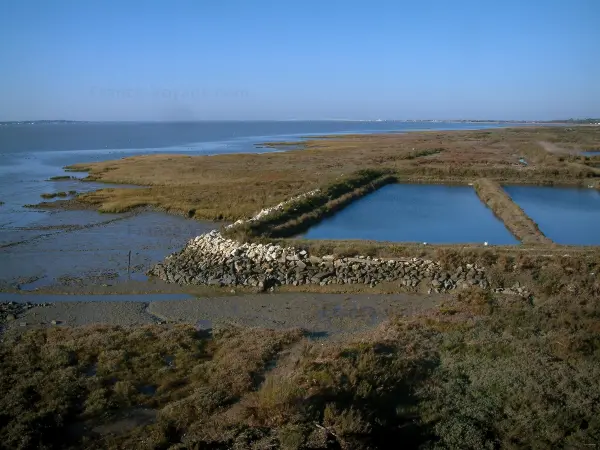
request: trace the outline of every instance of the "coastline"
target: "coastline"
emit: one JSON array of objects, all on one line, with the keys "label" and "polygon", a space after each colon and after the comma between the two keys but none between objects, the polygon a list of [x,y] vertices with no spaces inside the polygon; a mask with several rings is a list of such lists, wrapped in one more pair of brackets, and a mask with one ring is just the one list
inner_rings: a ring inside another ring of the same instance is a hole
[{"label": "coastline", "polygon": [[[109,214],[116,210],[135,215],[151,210],[194,219],[185,223],[197,223],[197,219],[238,220],[254,216],[258,210],[289,202],[290,194],[299,198],[316,189],[326,193],[322,207],[315,209],[313,197],[294,202],[294,212],[279,211],[274,218],[262,217],[241,234],[225,228],[225,233],[243,241],[253,242],[292,243],[318,256],[347,252],[352,247],[357,254],[385,257],[410,257],[427,255],[430,259],[448,259],[445,253],[464,263],[484,263],[485,255],[491,251],[498,258],[531,256],[562,251],[587,260],[590,250],[583,247],[557,246],[545,238],[537,253],[529,246],[483,248],[479,245],[436,245],[423,247],[413,243],[359,242],[336,242],[284,239],[371,191],[370,178],[356,178],[353,171],[367,158],[375,173],[399,182],[471,184],[477,179],[494,184],[499,189],[498,183],[579,185],[589,183],[584,166],[571,160],[560,161],[560,154],[529,145],[540,140],[540,132],[548,139],[564,136],[565,130],[558,127],[536,128],[523,127],[467,131],[434,131],[397,134],[365,134],[346,136],[338,135],[302,142],[302,148],[276,153],[200,156],[168,155],[149,155],[96,163],[70,166],[72,170],[88,170],[88,180],[114,184],[142,185],[136,189],[109,188],[78,195],[75,199],[45,203],[37,206],[59,210],[99,210]],[[101,286],[87,286],[78,282],[73,286],[63,286],[63,292],[104,292],[113,288],[115,292],[135,291],[160,292],[160,288],[149,283],[130,289],[124,279],[116,283],[109,280]],[[498,214],[509,229],[525,235],[539,233],[528,225],[523,228],[528,216],[515,217],[510,198],[503,198],[505,213]],[[592,130],[579,130],[575,136],[583,142],[595,138]],[[495,146],[500,138],[514,147],[512,154]],[[524,168],[517,160],[524,155],[530,163]],[[340,161],[332,170],[328,170],[330,160]],[[361,289],[338,286],[339,291]],[[172,292],[172,287],[163,287],[163,292]],[[362,291],[374,292],[367,285]],[[49,291],[61,292],[57,286]],[[485,149],[483,159],[479,147]],[[114,217],[123,217],[119,211]],[[307,286],[298,289],[312,289]]]}]

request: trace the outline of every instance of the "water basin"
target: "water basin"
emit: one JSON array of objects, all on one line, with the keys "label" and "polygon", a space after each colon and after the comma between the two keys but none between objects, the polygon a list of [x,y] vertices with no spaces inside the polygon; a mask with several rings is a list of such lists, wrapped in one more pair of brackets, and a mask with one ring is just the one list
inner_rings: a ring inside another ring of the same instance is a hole
[{"label": "water basin", "polygon": [[310,239],[357,239],[400,242],[455,243],[485,243],[500,245],[517,244],[518,242],[506,228],[478,198],[473,188],[468,186],[423,185],[415,184],[391,184],[356,201],[332,217],[324,220],[310,229],[303,237]]},{"label": "water basin", "polygon": [[600,221],[600,192],[596,189],[529,186],[505,186],[504,189],[532,220],[536,222],[542,232],[556,243],[568,245],[600,245],[600,229],[598,225]]}]

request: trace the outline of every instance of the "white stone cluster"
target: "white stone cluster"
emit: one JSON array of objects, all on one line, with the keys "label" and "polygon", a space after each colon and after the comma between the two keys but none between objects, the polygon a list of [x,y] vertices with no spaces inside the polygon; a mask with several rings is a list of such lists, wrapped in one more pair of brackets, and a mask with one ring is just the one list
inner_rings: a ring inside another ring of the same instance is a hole
[{"label": "white stone cluster", "polygon": [[299,251],[292,247],[283,247],[278,245],[254,243],[245,243],[241,244],[235,240],[226,238],[217,230],[213,230],[190,240],[185,249],[198,252],[206,255],[235,256],[248,258],[259,262],[268,261],[274,261],[286,257],[297,260],[306,256],[307,252],[303,250]]},{"label": "white stone cluster", "polygon": [[267,285],[340,284],[363,284],[374,286],[383,282],[397,282],[411,291],[423,286],[431,292],[440,292],[477,285],[483,288],[490,287],[483,269],[474,264],[459,265],[451,272],[444,270],[438,262],[417,258],[381,259],[361,256],[353,257],[337,257],[333,255],[317,256],[309,255],[307,251],[273,244],[245,243],[241,244],[234,240],[226,238],[216,230],[190,240],[183,250],[170,256],[161,264],[157,265],[148,273],[170,282],[184,284],[203,284],[225,286],[250,286],[264,289]]},{"label": "white stone cluster", "polygon": [[249,222],[255,222],[263,219],[275,212],[280,211],[291,204],[298,201],[315,195],[320,192],[320,189],[315,189],[315,190],[304,193],[282,202],[272,207],[263,209],[253,217],[249,219],[241,219],[230,225],[225,228],[230,228]]}]

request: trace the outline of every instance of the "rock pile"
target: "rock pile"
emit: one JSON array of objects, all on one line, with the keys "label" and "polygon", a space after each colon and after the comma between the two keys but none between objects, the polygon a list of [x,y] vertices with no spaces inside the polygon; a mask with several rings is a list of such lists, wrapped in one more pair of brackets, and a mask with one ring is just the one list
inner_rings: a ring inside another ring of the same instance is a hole
[{"label": "rock pile", "polygon": [[418,258],[389,260],[366,257],[337,257],[330,255],[319,257],[310,255],[304,250],[274,245],[251,243],[242,244],[224,237],[217,230],[191,239],[183,250],[166,258],[164,262],[153,267],[148,273],[169,282],[183,284],[202,284],[222,286],[250,286],[263,290],[275,285],[334,284],[363,284],[373,286],[383,282],[398,282],[410,289],[424,286],[434,292],[444,292],[458,287],[479,286],[487,289],[489,285],[482,268],[471,264],[460,266],[451,272],[446,271],[436,262]]}]

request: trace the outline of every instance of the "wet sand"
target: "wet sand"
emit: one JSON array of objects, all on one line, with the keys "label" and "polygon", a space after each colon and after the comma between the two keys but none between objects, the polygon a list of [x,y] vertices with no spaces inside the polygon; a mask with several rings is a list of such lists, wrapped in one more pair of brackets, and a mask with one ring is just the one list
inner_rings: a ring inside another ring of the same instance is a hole
[{"label": "wet sand", "polygon": [[[25,227],[3,227],[0,236],[0,291],[30,291],[38,289],[48,289],[56,291],[76,290],[97,287],[110,287],[118,284],[146,281],[145,271],[171,253],[180,250],[190,238],[218,227],[217,223],[197,221],[153,211],[119,214],[100,214],[94,211],[57,211],[41,215],[39,220]],[[128,256],[131,250],[131,262]]]},{"label": "wet sand", "polygon": [[[278,328],[288,328],[299,327],[305,329],[315,337],[342,337],[367,331],[390,317],[400,315],[410,316],[436,306],[445,297],[441,295],[413,295],[405,294],[383,295],[353,294],[273,293],[274,294],[233,295],[226,297],[208,297],[177,300],[164,296],[162,300],[157,300],[155,296],[113,296],[119,301],[111,300],[108,295],[100,301],[57,301],[49,306],[36,306],[26,311],[15,319],[5,323],[5,332],[12,333],[39,327],[88,325],[101,323],[128,326],[150,324],[188,323],[203,329],[210,329],[226,324],[255,327]],[[39,301],[53,300],[48,298]]]}]

